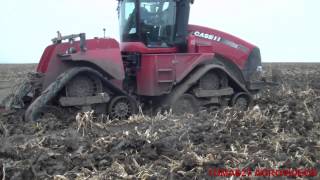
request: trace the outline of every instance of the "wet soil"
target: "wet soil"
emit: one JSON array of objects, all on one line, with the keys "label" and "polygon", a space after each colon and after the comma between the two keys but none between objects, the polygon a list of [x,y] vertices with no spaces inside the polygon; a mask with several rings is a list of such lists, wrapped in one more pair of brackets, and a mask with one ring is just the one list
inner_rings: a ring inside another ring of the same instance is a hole
[{"label": "wet soil", "polygon": [[229,108],[210,112],[201,111],[197,115],[187,114],[180,116],[175,116],[169,113],[150,117],[140,114],[124,121],[111,121],[104,117],[95,117],[92,113],[73,114],[62,110],[60,119],[48,113],[37,122],[25,122],[22,117],[24,111],[14,112],[0,112],[0,178],[11,179],[209,179],[208,168],[249,168],[254,169],[263,167],[272,169],[289,168],[315,168],[320,169],[320,64],[267,64],[266,69],[270,74],[271,68],[276,67],[281,70],[281,85],[276,88],[266,89],[256,101],[254,106],[245,112],[239,112]]}]

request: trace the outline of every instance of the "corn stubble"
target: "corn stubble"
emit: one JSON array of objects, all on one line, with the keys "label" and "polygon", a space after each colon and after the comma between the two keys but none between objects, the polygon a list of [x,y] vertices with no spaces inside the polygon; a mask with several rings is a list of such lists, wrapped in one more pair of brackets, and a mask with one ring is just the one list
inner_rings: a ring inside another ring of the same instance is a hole
[{"label": "corn stubble", "polygon": [[75,179],[169,179],[202,179],[208,178],[208,168],[263,168],[279,169],[284,168],[304,168],[315,167],[320,170],[320,78],[319,65],[268,64],[267,73],[271,72],[271,68],[277,66],[283,74],[281,78],[282,84],[278,87],[265,90],[255,104],[249,111],[241,112],[228,108],[212,112],[201,112],[197,115],[187,114],[183,116],[175,116],[170,112],[152,117],[147,116],[140,111],[139,114],[122,121],[116,120],[110,121],[108,117],[95,117],[92,112],[79,113],[68,119],[59,119],[53,116],[45,116],[38,122],[25,122],[21,119],[22,111],[11,114],[2,113],[0,117],[0,180],[5,175],[6,179],[14,178],[21,179],[49,178],[58,180]]}]

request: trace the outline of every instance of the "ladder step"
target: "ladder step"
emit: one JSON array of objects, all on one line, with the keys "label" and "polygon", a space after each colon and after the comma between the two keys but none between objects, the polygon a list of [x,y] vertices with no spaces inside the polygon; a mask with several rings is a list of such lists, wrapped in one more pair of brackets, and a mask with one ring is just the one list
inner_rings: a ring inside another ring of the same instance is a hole
[{"label": "ladder step", "polygon": [[60,104],[65,107],[72,106],[86,106],[94,104],[106,103],[109,102],[110,98],[111,97],[107,94],[105,93],[101,93],[95,96],[79,97],[61,97],[59,100]]},{"label": "ladder step", "polygon": [[158,83],[173,83],[175,81],[171,80],[158,80]]},{"label": "ladder step", "polygon": [[235,91],[231,88],[223,88],[225,89],[214,90],[210,90],[196,89],[194,90],[196,97],[202,98],[203,97],[217,97],[221,96],[232,95],[234,92]]},{"label": "ladder step", "polygon": [[167,68],[168,69],[163,68],[165,69],[159,69],[156,71],[161,72],[173,72],[173,69]]}]

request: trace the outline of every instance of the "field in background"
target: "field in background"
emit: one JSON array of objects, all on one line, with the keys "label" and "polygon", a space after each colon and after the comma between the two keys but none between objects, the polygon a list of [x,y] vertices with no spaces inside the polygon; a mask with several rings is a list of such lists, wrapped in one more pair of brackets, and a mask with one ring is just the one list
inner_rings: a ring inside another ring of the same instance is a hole
[{"label": "field in background", "polygon": [[19,83],[20,80],[24,78],[27,74],[29,72],[35,71],[37,64],[0,64],[0,106],[6,96],[11,93],[12,89],[12,88],[15,84]]},{"label": "field in background", "polygon": [[34,71],[37,65],[38,64],[0,64],[0,80],[5,81],[5,80],[8,81],[16,80],[17,78],[21,78],[27,74],[27,72]]},{"label": "field in background", "polygon": [[[282,169],[295,168],[316,168],[319,172],[320,166],[320,64],[273,63],[265,65],[266,74],[270,74],[272,68],[279,68],[282,73],[280,86],[263,91],[260,99],[255,101],[255,106],[246,112],[238,112],[228,108],[223,110],[208,112],[201,112],[197,115],[188,114],[178,117],[168,113],[154,117],[150,117],[140,114],[124,121],[110,121],[102,117],[95,117],[89,113],[69,116],[67,112],[62,112],[64,116],[58,118],[49,113],[37,122],[26,122],[22,120],[23,111],[11,113],[0,113],[0,180],[5,172],[6,178],[13,177],[17,179],[34,179],[38,178],[75,179],[93,178],[100,179],[135,179],[209,179],[208,168],[249,168],[253,170],[257,168]],[[12,82],[24,77],[27,72],[34,69],[36,65],[0,65],[0,80]]]}]

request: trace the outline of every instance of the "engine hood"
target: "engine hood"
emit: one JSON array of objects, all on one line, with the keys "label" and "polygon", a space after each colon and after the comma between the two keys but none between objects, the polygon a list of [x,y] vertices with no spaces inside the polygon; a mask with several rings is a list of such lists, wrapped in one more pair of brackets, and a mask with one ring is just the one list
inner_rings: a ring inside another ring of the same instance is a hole
[{"label": "engine hood", "polygon": [[256,46],[240,38],[225,32],[215,29],[201,26],[195,25],[189,25],[188,29],[189,33],[190,33],[202,39],[207,40],[223,43],[224,44],[230,46],[234,48],[238,48],[243,50],[244,51],[249,51],[256,47]]},{"label": "engine hood", "polygon": [[188,27],[188,31],[190,35],[194,35],[196,38],[196,43],[201,44],[209,45],[212,46],[212,51],[217,54],[232,61],[236,64],[242,69],[246,67],[245,66],[249,57],[253,50],[257,48],[256,46],[242,39],[235,36],[219,30],[214,29],[196,25],[189,25]]}]

